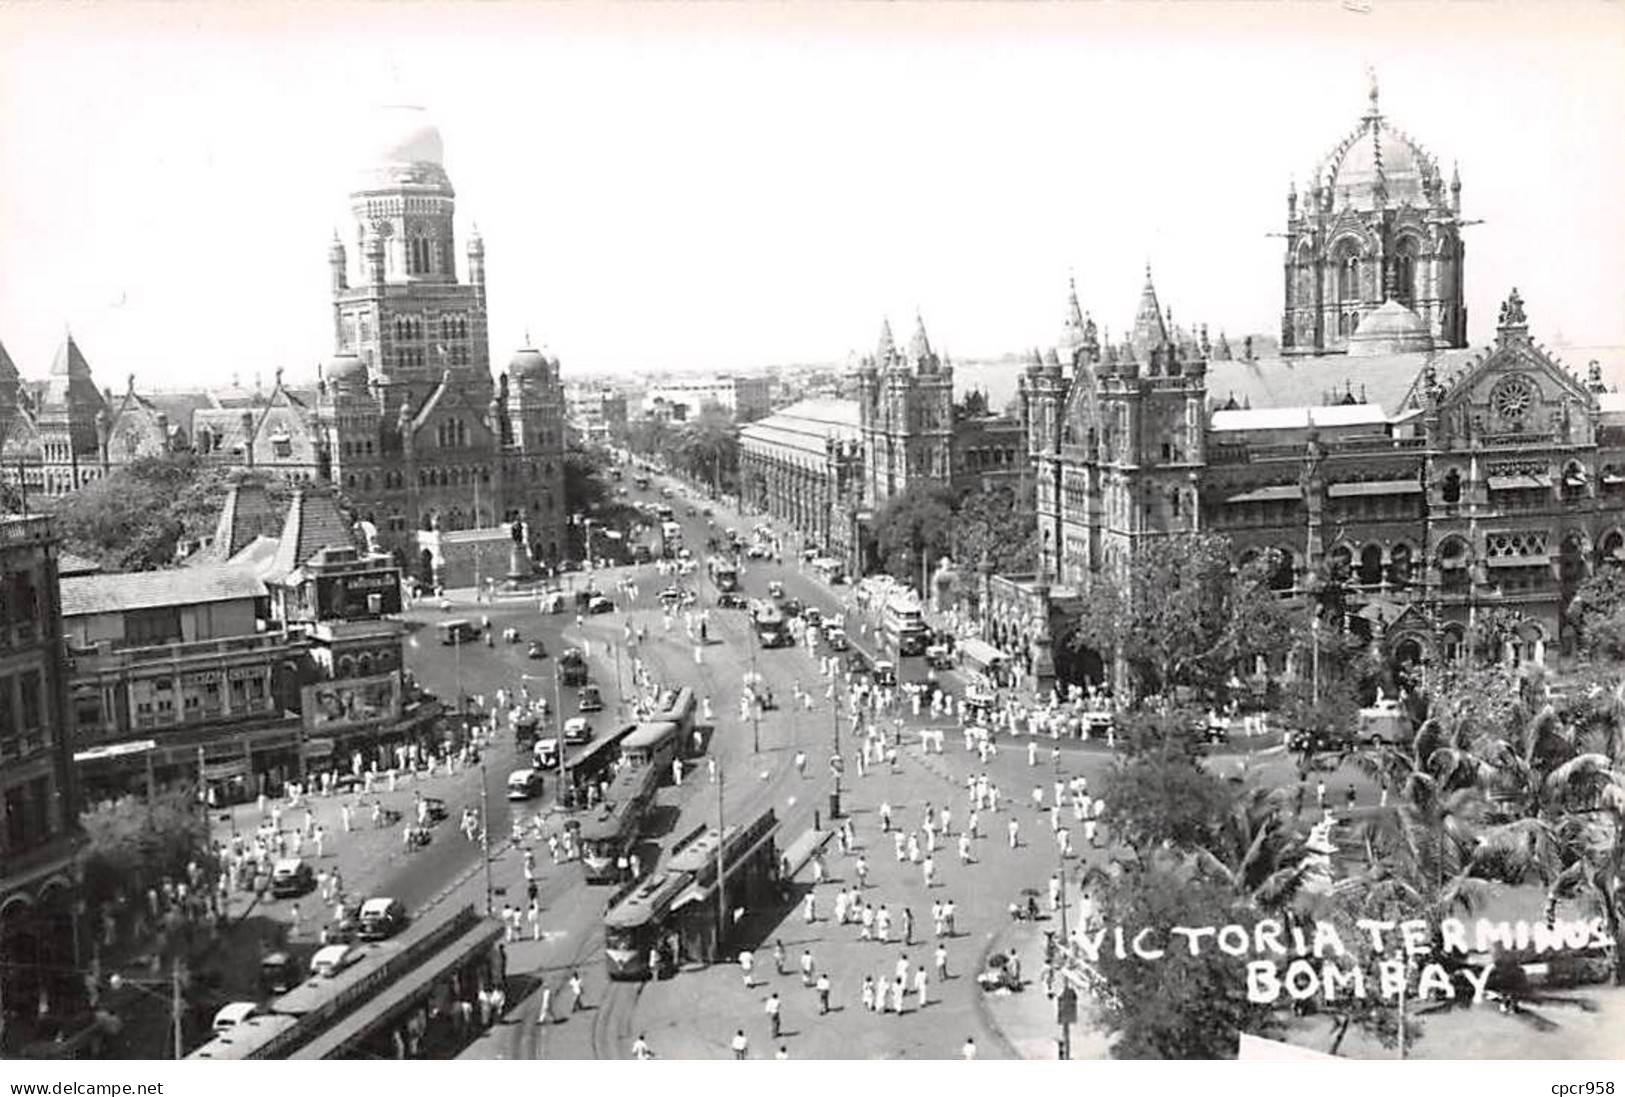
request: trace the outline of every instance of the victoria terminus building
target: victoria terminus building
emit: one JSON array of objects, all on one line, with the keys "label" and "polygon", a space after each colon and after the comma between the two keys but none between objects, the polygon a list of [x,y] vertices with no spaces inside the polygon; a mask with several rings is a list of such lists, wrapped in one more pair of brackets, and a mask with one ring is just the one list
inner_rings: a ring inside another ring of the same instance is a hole
[{"label": "victoria terminus building", "polygon": [[1317,168],[1305,192],[1288,192],[1279,354],[1267,356],[1176,326],[1159,301],[1149,271],[1126,339],[1109,340],[1071,303],[1056,354],[1036,354],[1021,380],[1020,396],[1036,487],[1041,566],[1033,576],[983,576],[986,635],[1042,678],[1051,675],[1079,595],[1093,583],[1110,580],[1153,538],[1199,529],[1227,534],[1239,558],[1268,554],[1280,590],[1304,589],[1323,563],[1344,569],[1357,592],[1358,620],[1390,660],[1453,655],[1478,615],[1498,608],[1515,623],[1504,655],[1534,661],[1571,639],[1563,610],[1577,585],[1595,569],[1625,562],[1625,407],[1618,359],[1568,365],[1536,339],[1540,306],[1508,286],[1488,341],[1469,346],[1461,181],[1381,113],[1374,85],[1367,111]]}]

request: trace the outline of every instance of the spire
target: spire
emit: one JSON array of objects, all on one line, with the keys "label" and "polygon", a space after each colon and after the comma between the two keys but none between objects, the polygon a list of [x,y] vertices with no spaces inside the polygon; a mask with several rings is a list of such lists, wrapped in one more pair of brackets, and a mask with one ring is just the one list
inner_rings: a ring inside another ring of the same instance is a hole
[{"label": "spire", "polygon": [[1070,325],[1082,329],[1083,325],[1083,317],[1076,289],[1075,277],[1069,275],[1069,286],[1066,322]]},{"label": "spire", "polygon": [[70,332],[65,328],[63,341],[57,351],[50,369],[50,375],[62,377],[78,377],[91,378],[91,372],[88,364]]},{"label": "spire", "polygon": [[1154,286],[1150,264],[1146,264],[1146,278],[1129,342],[1134,351],[1134,357],[1141,361],[1150,361],[1150,351],[1169,343],[1169,336]]},{"label": "spire", "polygon": [[888,317],[883,317],[882,326],[877,345],[876,356],[877,362],[884,364],[887,359],[895,355],[896,348]]},{"label": "spire", "polygon": [[922,318],[917,310],[916,317],[916,327],[910,343],[910,358],[917,362],[928,360],[931,356],[931,349]]},{"label": "spire", "polygon": [[1370,104],[1367,117],[1374,120],[1381,117],[1379,106],[1379,87],[1377,73],[1373,66],[1367,64],[1366,69],[1368,80],[1368,97]]}]

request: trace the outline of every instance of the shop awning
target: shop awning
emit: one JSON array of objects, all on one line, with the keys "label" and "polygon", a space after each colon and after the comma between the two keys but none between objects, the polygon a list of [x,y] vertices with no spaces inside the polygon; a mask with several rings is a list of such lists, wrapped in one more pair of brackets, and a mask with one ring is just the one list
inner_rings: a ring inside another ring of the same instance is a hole
[{"label": "shop awning", "polygon": [[1229,497],[1226,502],[1233,503],[1293,500],[1302,500],[1302,487],[1294,483],[1288,485],[1275,485],[1258,488]]},{"label": "shop awning", "polygon": [[1385,480],[1379,481],[1351,482],[1329,485],[1328,494],[1332,497],[1421,494],[1422,489],[1420,484],[1413,480]]},{"label": "shop awning", "polygon": [[1499,491],[1510,490],[1522,490],[1543,489],[1551,487],[1550,477],[1542,475],[1521,474],[1509,476],[1491,476],[1487,478],[1487,484],[1490,489]]}]

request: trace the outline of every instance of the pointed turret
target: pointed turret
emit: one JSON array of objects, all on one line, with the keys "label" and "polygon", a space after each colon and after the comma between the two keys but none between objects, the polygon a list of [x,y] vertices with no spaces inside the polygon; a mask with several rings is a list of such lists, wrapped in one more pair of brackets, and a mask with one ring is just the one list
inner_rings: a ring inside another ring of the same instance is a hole
[{"label": "pointed turret", "polygon": [[895,343],[888,318],[883,317],[882,326],[877,345],[875,360],[879,365],[884,366],[896,353]]},{"label": "pointed turret", "polygon": [[1148,262],[1146,269],[1146,277],[1129,342],[1136,360],[1150,362],[1152,350],[1165,346],[1170,340],[1154,286],[1151,269]]},{"label": "pointed turret", "polygon": [[928,361],[932,356],[931,348],[922,317],[917,312],[916,317],[916,328],[911,339],[909,354],[910,359],[917,364]]},{"label": "pointed turret", "polygon": [[3,344],[0,344],[0,403],[15,404],[21,387],[21,377]]}]

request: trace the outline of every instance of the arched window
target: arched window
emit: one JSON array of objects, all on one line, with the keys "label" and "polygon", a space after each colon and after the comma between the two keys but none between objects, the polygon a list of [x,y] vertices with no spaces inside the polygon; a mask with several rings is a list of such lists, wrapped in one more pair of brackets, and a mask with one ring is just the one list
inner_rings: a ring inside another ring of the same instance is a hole
[{"label": "arched window", "polygon": [[1407,586],[1411,580],[1413,564],[1411,548],[1402,542],[1390,550],[1390,562],[1388,570],[1388,580],[1391,585],[1400,588]]},{"label": "arched window", "polygon": [[1354,240],[1345,240],[1337,246],[1334,258],[1336,299],[1340,302],[1356,302],[1361,300],[1359,246]]},{"label": "arched window", "polygon": [[1451,537],[1444,542],[1439,549],[1438,560],[1441,578],[1441,588],[1448,592],[1461,592],[1467,589],[1470,581],[1469,568],[1469,552],[1467,543],[1461,537]]},{"label": "arched window", "polygon": [[1409,307],[1413,306],[1417,296],[1416,273],[1418,249],[1416,239],[1411,236],[1405,236],[1398,242],[1394,259],[1394,297],[1399,303]]},{"label": "arched window", "polygon": [[1561,496],[1564,502],[1575,502],[1585,498],[1588,478],[1584,467],[1579,461],[1570,461],[1563,469],[1561,488]]}]

